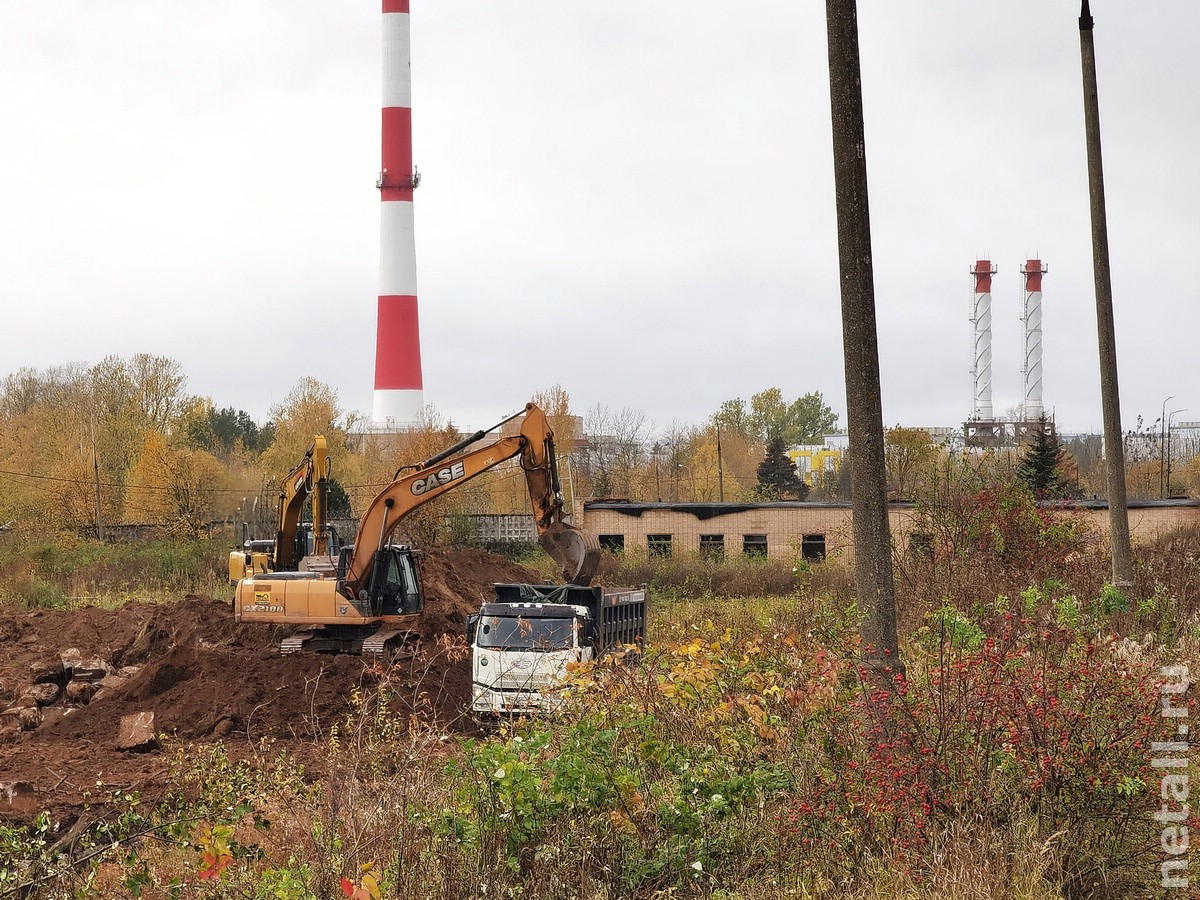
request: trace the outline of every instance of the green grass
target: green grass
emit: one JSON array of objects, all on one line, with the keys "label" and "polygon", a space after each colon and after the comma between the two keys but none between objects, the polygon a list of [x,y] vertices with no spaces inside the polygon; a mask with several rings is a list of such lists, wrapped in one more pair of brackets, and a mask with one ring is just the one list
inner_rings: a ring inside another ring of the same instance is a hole
[{"label": "green grass", "polygon": [[218,596],[227,589],[227,547],[219,541],[180,542],[158,541],[139,543],[106,544],[66,534],[50,540],[0,547],[0,601],[32,608],[67,608],[84,604],[112,606],[131,600],[172,600],[190,592]]}]

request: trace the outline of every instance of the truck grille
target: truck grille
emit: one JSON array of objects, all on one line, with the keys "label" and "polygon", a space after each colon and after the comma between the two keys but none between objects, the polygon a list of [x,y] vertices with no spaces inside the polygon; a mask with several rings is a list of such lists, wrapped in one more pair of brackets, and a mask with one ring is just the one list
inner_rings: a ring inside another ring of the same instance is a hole
[{"label": "truck grille", "polygon": [[494,686],[500,690],[523,690],[541,692],[552,688],[555,684],[555,678],[544,674],[517,670],[509,670],[502,673]]}]

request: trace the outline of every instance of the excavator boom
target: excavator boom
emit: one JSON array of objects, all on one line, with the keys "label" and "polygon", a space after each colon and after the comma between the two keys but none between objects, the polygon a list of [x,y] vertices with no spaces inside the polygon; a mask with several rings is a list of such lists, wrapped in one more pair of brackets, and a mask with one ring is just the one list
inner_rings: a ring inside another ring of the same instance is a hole
[{"label": "excavator boom", "polygon": [[279,571],[294,570],[304,554],[297,549],[297,537],[303,504],[312,495],[314,554],[325,555],[329,552],[326,508],[330,467],[326,440],[323,435],[316,435],[313,444],[306,453],[300,464],[291,470],[282,482],[279,498],[280,506],[272,569]]},{"label": "excavator boom", "polygon": [[374,498],[361,520],[352,559],[344,580],[351,597],[368,589],[374,553],[382,549],[401,520],[413,510],[507,460],[518,456],[526,477],[540,543],[564,571],[564,579],[586,586],[595,574],[601,556],[596,537],[566,523],[563,517],[563,501],[558,479],[552,431],[543,411],[531,402],[524,409],[524,419],[518,434],[505,436],[488,445],[454,455],[484,437],[480,431],[395,479]]}]

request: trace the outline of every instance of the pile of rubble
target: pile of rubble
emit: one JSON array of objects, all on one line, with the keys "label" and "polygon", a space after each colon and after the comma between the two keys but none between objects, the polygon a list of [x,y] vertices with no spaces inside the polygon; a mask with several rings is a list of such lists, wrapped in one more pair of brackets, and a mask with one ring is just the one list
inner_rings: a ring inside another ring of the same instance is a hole
[{"label": "pile of rubble", "polygon": [[[0,703],[7,706],[0,714],[0,742],[12,742],[22,731],[31,731],[44,724],[52,724],[75,713],[78,709],[123,687],[141,670],[141,666],[131,665],[114,668],[108,661],[96,656],[87,657],[77,648],[68,648],[60,654],[48,654],[30,665],[30,683],[14,697],[11,688],[0,686]],[[117,743],[118,749],[148,749],[153,746],[153,713],[123,716]]]}]

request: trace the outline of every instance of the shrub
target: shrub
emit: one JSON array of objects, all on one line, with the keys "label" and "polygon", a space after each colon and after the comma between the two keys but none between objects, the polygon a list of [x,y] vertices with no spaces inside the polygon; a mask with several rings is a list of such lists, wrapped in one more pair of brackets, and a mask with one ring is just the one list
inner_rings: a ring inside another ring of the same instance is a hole
[{"label": "shrub", "polygon": [[895,552],[897,600],[905,631],[918,628],[925,610],[951,602],[964,611],[990,602],[999,594],[1015,596],[1028,587],[1051,581],[1070,586],[1069,591],[1092,597],[1101,591],[1107,559],[1091,524],[1067,507],[1042,507],[1018,480],[998,483],[986,479],[964,459],[951,459],[915,503],[912,535],[920,537]]},{"label": "shrub", "polygon": [[796,592],[799,583],[797,563],[790,559],[752,557],[740,555],[712,558],[697,554],[687,554],[664,557],[651,556],[644,548],[635,548],[617,555],[605,554],[600,576],[603,583],[629,585],[647,584],[656,598],[724,597],[760,597],[786,595]]}]

